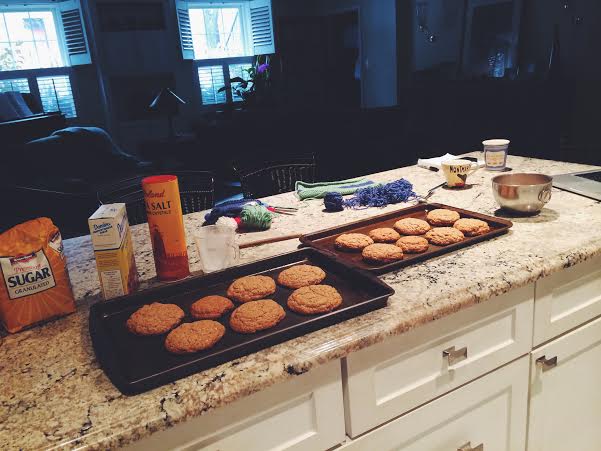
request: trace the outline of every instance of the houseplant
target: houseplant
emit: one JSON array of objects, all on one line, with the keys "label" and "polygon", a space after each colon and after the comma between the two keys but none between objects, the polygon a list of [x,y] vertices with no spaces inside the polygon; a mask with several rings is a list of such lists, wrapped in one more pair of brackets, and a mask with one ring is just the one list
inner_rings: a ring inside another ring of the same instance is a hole
[{"label": "houseplant", "polygon": [[260,107],[270,103],[271,98],[270,55],[258,55],[255,60],[252,66],[243,70],[245,77],[234,77],[230,79],[230,85],[221,87],[218,92],[230,90],[233,97],[237,96],[241,98],[245,107]]}]

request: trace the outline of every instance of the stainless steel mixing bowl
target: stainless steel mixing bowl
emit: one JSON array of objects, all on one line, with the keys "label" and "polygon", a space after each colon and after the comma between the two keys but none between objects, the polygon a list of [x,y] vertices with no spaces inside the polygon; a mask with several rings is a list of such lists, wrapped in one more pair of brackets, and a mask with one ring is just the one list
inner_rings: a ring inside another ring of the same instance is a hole
[{"label": "stainless steel mixing bowl", "polygon": [[495,176],[492,181],[493,194],[498,204],[503,208],[523,213],[536,213],[540,211],[547,202],[551,199],[552,177],[546,175],[533,173],[516,173],[514,174],[506,174]]}]

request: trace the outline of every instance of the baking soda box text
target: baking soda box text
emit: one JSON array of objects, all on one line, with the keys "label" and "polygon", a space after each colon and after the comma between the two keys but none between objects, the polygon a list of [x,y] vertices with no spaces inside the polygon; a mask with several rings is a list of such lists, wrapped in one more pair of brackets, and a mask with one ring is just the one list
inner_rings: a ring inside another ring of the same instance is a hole
[{"label": "baking soda box text", "polygon": [[103,204],[88,220],[102,292],[106,300],[129,294],[136,290],[139,284],[138,276],[131,239],[131,234],[127,216],[125,203]]}]

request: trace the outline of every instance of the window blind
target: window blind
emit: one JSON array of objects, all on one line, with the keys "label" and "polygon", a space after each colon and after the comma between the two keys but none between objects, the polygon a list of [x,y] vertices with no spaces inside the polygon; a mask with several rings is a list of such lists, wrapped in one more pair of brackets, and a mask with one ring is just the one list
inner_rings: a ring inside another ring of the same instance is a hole
[{"label": "window blind", "polygon": [[0,92],[6,92],[13,91],[23,93],[30,93],[30,89],[28,81],[26,78],[20,78],[18,79],[10,79],[0,80]]},{"label": "window blind", "polygon": [[38,77],[37,81],[40,94],[40,98],[44,112],[54,112],[59,111],[69,118],[77,117],[76,109],[71,86],[69,75],[63,75],[61,76],[52,76]]},{"label": "window blind", "polygon": [[224,91],[218,92],[219,89],[225,85],[223,68],[220,64],[219,66],[204,66],[198,68],[198,74],[200,86],[202,103],[205,105],[217,104],[226,102],[226,94]]}]

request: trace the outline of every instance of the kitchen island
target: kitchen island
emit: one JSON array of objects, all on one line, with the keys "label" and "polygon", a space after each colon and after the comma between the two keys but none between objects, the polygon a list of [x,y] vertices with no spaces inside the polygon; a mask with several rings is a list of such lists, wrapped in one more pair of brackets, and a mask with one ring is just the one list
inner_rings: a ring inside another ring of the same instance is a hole
[{"label": "kitchen island", "polygon": [[[88,313],[90,304],[100,301],[98,278],[89,236],[65,240],[65,246],[70,276],[78,305],[77,313],[18,334],[0,338],[0,449],[76,448],[81,449],[103,449],[125,445],[159,436],[207,413],[217,413],[227,405],[242,401],[250,395],[282,386],[326,367],[335,369],[340,380],[340,358],[342,362],[342,380],[337,386],[340,393],[344,388],[344,412],[347,436],[355,437],[385,420],[354,418],[352,356],[365,348],[381,346],[442,322],[458,312],[468,314],[476,304],[491,304],[513,291],[526,299],[539,279],[593,262],[593,272],[601,254],[601,203],[555,189],[551,200],[538,216],[510,218],[515,224],[508,234],[380,277],[397,291],[385,308],[258,352],[137,396],[123,396],[109,381],[96,361],[88,332]],[[293,192],[266,199],[276,205],[297,206],[299,210],[296,216],[277,215],[270,230],[241,236],[240,242],[291,233],[306,233],[402,208],[407,205],[393,205],[380,209],[348,210],[338,213],[324,213],[322,201],[298,201]],[[459,191],[439,188],[429,200],[494,216],[498,207],[492,196],[490,180],[495,173],[480,170],[469,177],[470,187]],[[143,289],[157,285],[147,225],[132,226],[132,237]],[[442,175],[414,166],[371,175],[373,181],[391,181],[403,177],[412,182],[419,194],[442,182]],[[588,166],[510,156],[507,164],[516,171],[552,174],[592,169]],[[242,263],[296,249],[298,239],[241,250]],[[191,240],[192,232],[202,224],[204,213],[185,216],[191,270],[199,270],[198,257]],[[417,397],[406,409],[384,415],[390,419],[425,402],[426,398]],[[336,419],[337,435],[344,441],[344,422]],[[535,345],[545,343],[550,338],[542,332],[537,343],[535,323]],[[532,346],[532,334],[529,349],[519,349],[523,360]]]}]

